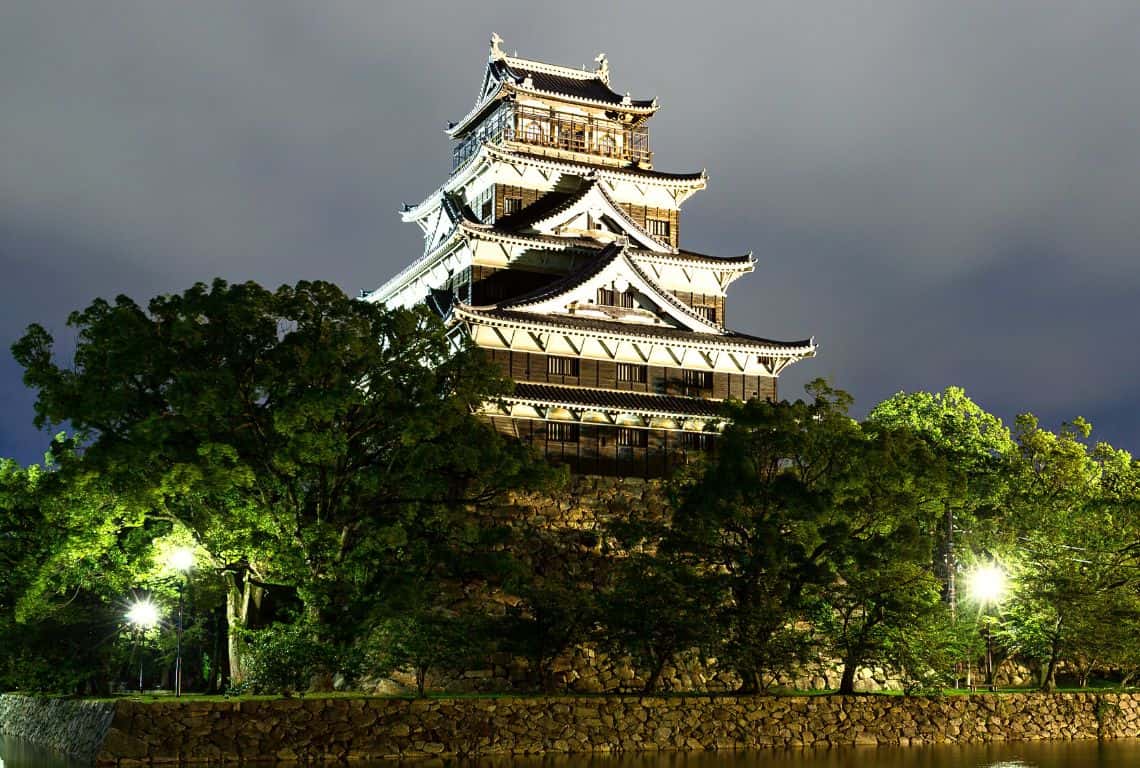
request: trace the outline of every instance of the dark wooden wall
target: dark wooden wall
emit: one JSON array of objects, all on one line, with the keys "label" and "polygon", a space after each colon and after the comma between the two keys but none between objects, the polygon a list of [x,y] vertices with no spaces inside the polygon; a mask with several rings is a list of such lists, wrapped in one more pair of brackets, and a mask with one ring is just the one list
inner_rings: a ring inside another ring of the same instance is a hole
[{"label": "dark wooden wall", "polygon": [[496,221],[505,215],[505,205],[504,200],[509,197],[521,199],[523,208],[528,207],[545,193],[537,190],[519,186],[503,185],[495,185],[494,202],[494,216]]},{"label": "dark wooden wall", "polygon": [[671,294],[689,306],[695,308],[699,306],[706,306],[715,307],[716,311],[715,322],[721,325],[725,325],[725,300],[723,296],[715,295],[709,295],[698,293],[683,291],[670,291]]},{"label": "dark wooden wall", "polygon": [[639,226],[648,231],[647,219],[661,219],[670,221],[670,231],[669,244],[675,247],[679,247],[679,211],[638,205],[627,203],[621,203],[621,206]]},{"label": "dark wooden wall", "polygon": [[492,360],[500,365],[505,374],[515,381],[531,382],[659,394],[726,399],[731,398],[746,400],[756,397],[772,400],[775,396],[775,379],[767,376],[748,376],[718,372],[713,372],[711,389],[703,389],[686,385],[682,369],[655,365],[647,366],[646,382],[617,381],[617,362],[579,359],[579,376],[548,374],[547,354],[502,350],[485,350]]},{"label": "dark wooden wall", "polygon": [[649,428],[645,447],[618,446],[616,436],[618,427],[588,424],[579,424],[578,439],[573,442],[560,442],[547,439],[546,422],[497,416],[488,418],[500,433],[525,441],[552,463],[566,465],[576,474],[645,477],[652,478],[666,475],[676,468],[697,460],[716,450],[716,434],[708,433],[704,450],[687,445],[681,433]]},{"label": "dark wooden wall", "polygon": [[532,272],[519,269],[499,269],[491,267],[475,266],[471,268],[472,292],[472,304],[476,306],[485,306],[532,292],[560,278],[560,276],[546,273]]}]

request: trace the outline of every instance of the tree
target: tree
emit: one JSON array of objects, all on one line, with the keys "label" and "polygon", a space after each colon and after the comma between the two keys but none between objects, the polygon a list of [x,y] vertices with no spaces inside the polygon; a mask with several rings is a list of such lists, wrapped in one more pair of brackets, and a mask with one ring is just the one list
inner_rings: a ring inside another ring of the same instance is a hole
[{"label": "tree", "polygon": [[425,696],[427,676],[432,670],[443,669],[456,670],[464,668],[486,654],[489,649],[488,622],[486,617],[473,611],[455,612],[427,609],[385,619],[376,628],[370,642],[376,648],[375,657],[377,668],[387,672],[408,668],[413,669],[417,694],[421,698]]},{"label": "tree", "polygon": [[607,580],[608,562],[598,552],[598,540],[593,532],[570,529],[552,530],[532,525],[522,525],[516,531],[512,545],[511,570],[503,581],[504,590],[511,598],[498,630],[504,649],[527,659],[530,670],[541,690],[551,691],[558,687],[553,663],[571,648],[588,640],[594,631],[598,620],[598,597],[601,587]]},{"label": "tree", "polygon": [[1041,428],[1036,418],[1029,413],[1018,417],[1016,432],[1018,447],[1014,469],[1012,510],[1020,551],[1014,575],[1016,588],[1006,608],[998,634],[1003,643],[1042,664],[1041,688],[1053,690],[1059,663],[1066,659],[1086,668],[1110,645],[1122,643],[1134,653],[1140,650],[1133,639],[1119,634],[1134,625],[1134,592],[1140,584],[1140,530],[1135,512],[1140,495],[1140,470],[1129,454],[1102,443],[1086,445],[1092,426],[1080,418],[1064,426],[1057,434]]},{"label": "tree", "polygon": [[933,454],[910,431],[878,428],[851,444],[856,467],[838,497],[830,534],[837,542],[830,556],[837,576],[832,582],[813,585],[822,609],[816,615],[816,626],[825,639],[829,651],[844,663],[839,693],[853,694],[856,669],[872,663],[890,663],[902,658],[925,666],[915,649],[906,649],[912,638],[924,636],[923,628],[939,620],[939,583],[930,568],[932,538],[928,535],[930,498],[940,495],[944,475]]},{"label": "tree", "polygon": [[[252,625],[265,593],[296,593],[309,621],[331,642],[343,642],[353,619],[373,614],[376,601],[397,588],[409,571],[422,571],[420,532],[445,528],[453,510],[492,498],[501,490],[544,473],[523,446],[503,441],[472,414],[483,401],[505,392],[508,385],[474,347],[450,341],[441,323],[426,310],[392,310],[348,298],[331,283],[303,282],[271,292],[253,283],[230,285],[218,279],[210,286],[199,284],[181,294],[157,297],[144,309],[122,295],[114,303],[98,300],[68,319],[79,335],[72,367],[53,361],[53,338],[41,327],[32,325],[12,349],[36,395],[37,425],[70,423],[81,439],[81,468],[106,479],[145,518],[184,525],[210,554],[227,584],[230,625]],[[241,679],[239,633],[231,633],[231,674]]]},{"label": "tree", "polygon": [[692,567],[665,556],[635,553],[621,560],[617,565],[611,582],[599,598],[603,642],[608,647],[628,654],[639,667],[648,670],[643,691],[650,694],[656,690],[664,667],[681,652],[710,646],[715,628],[707,618],[717,608],[715,584],[713,580],[696,572]]},{"label": "tree", "polygon": [[664,550],[720,582],[724,598],[715,619],[724,638],[723,653],[741,676],[743,692],[755,692],[764,687],[763,674],[784,667],[804,650],[795,620],[801,617],[810,586],[832,584],[836,575],[832,556],[842,542],[843,529],[835,524],[835,501],[856,470],[854,445],[862,438],[857,423],[847,416],[851,396],[818,380],[807,387],[813,402],[776,403],[754,400],[732,407],[732,426],[726,430],[715,457],[696,481],[680,488],[672,526],[663,543]]},{"label": "tree", "polygon": [[997,417],[985,411],[968,397],[962,388],[948,387],[941,393],[899,393],[877,405],[868,416],[868,426],[897,430],[905,429],[921,438],[942,458],[946,477],[941,498],[933,501],[942,511],[942,525],[933,528],[928,532],[940,540],[941,571],[946,581],[947,598],[952,611],[956,609],[958,557],[955,550],[961,542],[974,549],[992,546],[995,538],[1002,530],[1006,478],[1005,463],[1015,449],[1009,431]]},{"label": "tree", "polygon": [[[14,689],[67,693],[107,694],[123,649],[114,642],[120,621],[108,596],[136,572],[131,561],[138,541],[128,536],[109,547],[102,517],[108,513],[108,496],[96,494],[66,494],[60,482],[56,456],[67,456],[67,444],[57,440],[43,465],[23,467],[10,460],[0,460],[0,647],[6,649],[0,667],[0,690]],[[82,526],[71,548],[62,547],[68,526],[74,521]],[[48,592],[67,587],[60,600],[47,599]]]}]

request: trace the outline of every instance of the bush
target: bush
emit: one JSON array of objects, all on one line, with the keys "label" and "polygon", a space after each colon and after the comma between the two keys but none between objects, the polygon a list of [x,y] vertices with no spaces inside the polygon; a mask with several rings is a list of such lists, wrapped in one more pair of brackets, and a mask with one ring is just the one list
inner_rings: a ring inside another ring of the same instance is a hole
[{"label": "bush", "polygon": [[284,695],[307,691],[314,676],[337,671],[343,656],[333,647],[319,641],[309,625],[276,623],[263,629],[244,632],[248,653],[243,660],[245,675],[243,682],[230,688],[230,693],[278,693]]}]

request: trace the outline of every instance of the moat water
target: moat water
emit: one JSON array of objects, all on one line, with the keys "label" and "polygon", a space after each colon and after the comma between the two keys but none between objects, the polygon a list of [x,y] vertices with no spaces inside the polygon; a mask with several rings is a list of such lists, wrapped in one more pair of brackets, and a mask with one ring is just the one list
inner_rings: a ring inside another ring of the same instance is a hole
[{"label": "moat water", "polygon": [[[1130,768],[1140,765],[1140,740],[1003,743],[984,745],[948,745],[925,747],[853,747],[849,748],[737,751],[686,753],[677,752],[614,756],[610,755],[561,756],[540,758],[490,758],[475,760],[429,760],[406,762],[401,765],[434,768],[443,765],[466,768],[963,768]],[[0,735],[0,768],[84,768],[83,764],[15,738]],[[384,761],[373,763],[352,763],[353,768],[393,768],[397,763]]]}]

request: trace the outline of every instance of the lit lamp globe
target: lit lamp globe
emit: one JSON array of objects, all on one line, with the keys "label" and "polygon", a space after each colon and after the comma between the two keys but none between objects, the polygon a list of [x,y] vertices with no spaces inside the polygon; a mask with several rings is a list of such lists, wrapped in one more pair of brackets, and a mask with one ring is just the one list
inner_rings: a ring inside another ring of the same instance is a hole
[{"label": "lit lamp globe", "polygon": [[168,560],[170,567],[176,570],[184,573],[188,571],[193,567],[195,558],[193,550],[185,547],[174,549],[170,554]]},{"label": "lit lamp globe", "polygon": [[997,604],[1004,598],[1006,590],[1006,577],[1004,571],[993,563],[976,568],[969,576],[969,588],[971,599],[980,604]]},{"label": "lit lamp globe", "polygon": [[159,621],[159,616],[158,611],[154,604],[148,600],[139,600],[132,605],[127,614],[128,621],[133,625],[143,630],[155,627]]}]

